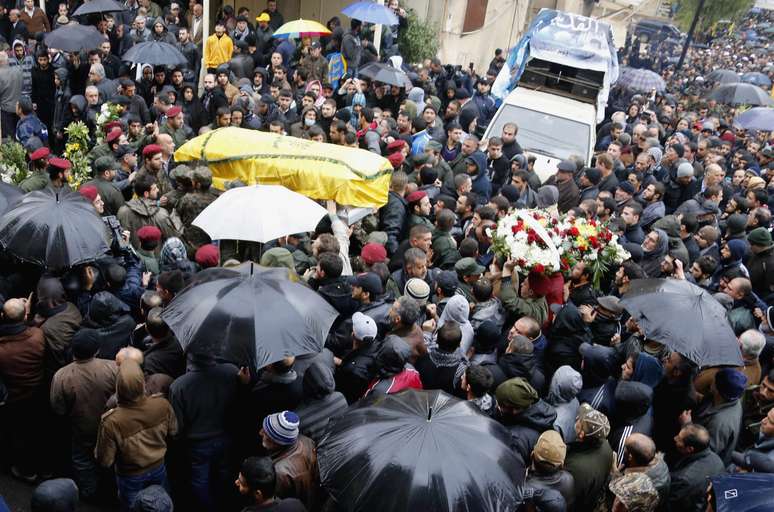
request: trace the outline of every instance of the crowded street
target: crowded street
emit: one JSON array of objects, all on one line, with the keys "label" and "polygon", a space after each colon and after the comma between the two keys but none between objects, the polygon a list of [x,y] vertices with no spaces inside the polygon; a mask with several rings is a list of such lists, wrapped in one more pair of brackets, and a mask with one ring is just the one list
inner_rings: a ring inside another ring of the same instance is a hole
[{"label": "crowded street", "polygon": [[260,7],[165,0],[81,0],[61,4],[20,0],[0,7],[0,512],[362,512],[723,512],[774,511],[774,246],[771,213],[774,203],[774,11],[758,5],[720,15],[702,11],[703,0],[674,1],[659,17],[633,16],[622,32],[602,5],[583,14],[536,8],[512,34],[495,51],[447,63],[438,57],[455,53],[449,34],[402,0],[353,1],[328,19],[303,19],[282,0],[260,0]]}]

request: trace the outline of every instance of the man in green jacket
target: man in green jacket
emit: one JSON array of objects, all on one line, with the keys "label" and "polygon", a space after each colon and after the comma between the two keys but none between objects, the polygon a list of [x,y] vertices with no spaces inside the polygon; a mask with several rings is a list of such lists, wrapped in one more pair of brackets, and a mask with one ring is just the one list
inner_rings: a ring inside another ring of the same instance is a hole
[{"label": "man in green jacket", "polygon": [[168,134],[173,140],[175,144],[175,148],[181,147],[187,140],[186,133],[184,127],[184,115],[181,107],[177,106],[172,106],[167,110],[166,117],[166,123],[159,127],[159,134]]},{"label": "man in green jacket", "polygon": [[[502,280],[500,290],[500,299],[507,313],[512,317],[516,319],[526,316],[534,318],[540,325],[544,324],[548,317],[548,305],[545,297],[538,295],[534,289],[529,285],[529,278],[524,279],[519,287],[518,274],[513,273],[515,262],[509,260],[504,264],[502,274]],[[515,281],[512,279],[515,274]]]},{"label": "man in green jacket", "polygon": [[49,182],[49,178],[46,170],[50,153],[49,147],[41,147],[30,154],[30,159],[31,173],[18,185],[25,193],[45,188]]}]

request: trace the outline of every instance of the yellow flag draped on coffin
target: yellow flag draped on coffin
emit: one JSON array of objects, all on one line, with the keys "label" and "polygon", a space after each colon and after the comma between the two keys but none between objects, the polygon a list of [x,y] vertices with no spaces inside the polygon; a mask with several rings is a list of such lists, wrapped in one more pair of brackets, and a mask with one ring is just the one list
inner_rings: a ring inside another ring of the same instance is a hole
[{"label": "yellow flag draped on coffin", "polygon": [[198,162],[211,168],[215,187],[224,188],[224,182],[238,179],[249,185],[255,184],[280,185],[311,198],[324,200],[331,199],[340,204],[362,207],[380,207],[386,203],[392,167],[388,160],[369,151],[235,127],[227,127],[208,132],[189,141],[175,151],[175,162]]}]

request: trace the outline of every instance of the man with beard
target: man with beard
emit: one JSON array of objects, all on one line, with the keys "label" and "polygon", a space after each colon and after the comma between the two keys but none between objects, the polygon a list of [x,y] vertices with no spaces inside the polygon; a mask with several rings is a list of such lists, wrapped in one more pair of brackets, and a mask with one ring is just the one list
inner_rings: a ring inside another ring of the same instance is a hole
[{"label": "man with beard", "polygon": [[50,59],[48,53],[41,51],[36,56],[37,65],[31,70],[31,77],[34,84],[31,97],[36,106],[36,112],[39,118],[47,127],[49,133],[53,133],[52,126],[54,107],[55,93],[54,70],[50,63]]},{"label": "man with beard", "polygon": [[221,108],[228,107],[228,102],[224,92],[217,84],[215,75],[209,72],[204,78],[204,91],[201,98],[201,102],[204,109],[207,114],[207,122],[209,123],[215,120],[217,111]]},{"label": "man with beard", "polygon": [[522,154],[523,150],[516,140],[518,132],[518,125],[512,121],[503,125],[501,137],[502,143],[502,152],[505,158],[509,161],[517,154]]}]

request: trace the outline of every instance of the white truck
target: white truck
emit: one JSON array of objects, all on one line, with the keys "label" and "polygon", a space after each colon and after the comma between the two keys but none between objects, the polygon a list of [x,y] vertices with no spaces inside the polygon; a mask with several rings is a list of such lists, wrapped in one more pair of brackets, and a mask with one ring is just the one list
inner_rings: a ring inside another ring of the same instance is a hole
[{"label": "white truck", "polygon": [[596,142],[596,126],[603,118],[610,86],[618,77],[618,65],[609,25],[582,16],[544,9],[540,12],[518,44],[511,51],[508,63],[504,66],[493,87],[493,94],[500,97],[500,107],[490,122],[484,136],[484,140],[501,134],[504,125],[512,121],[518,126],[517,141],[526,153],[535,157],[535,170],[543,182],[556,172],[556,163],[563,159],[578,157],[588,166],[591,162]]}]

